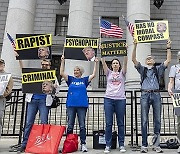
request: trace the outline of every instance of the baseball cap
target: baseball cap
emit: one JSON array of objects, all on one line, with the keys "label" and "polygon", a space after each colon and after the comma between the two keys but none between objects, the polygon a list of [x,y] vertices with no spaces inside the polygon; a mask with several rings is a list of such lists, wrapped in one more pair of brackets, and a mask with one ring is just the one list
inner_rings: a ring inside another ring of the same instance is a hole
[{"label": "baseball cap", "polygon": [[6,64],[4,63],[6,62],[2,59],[0,59],[0,63]]}]

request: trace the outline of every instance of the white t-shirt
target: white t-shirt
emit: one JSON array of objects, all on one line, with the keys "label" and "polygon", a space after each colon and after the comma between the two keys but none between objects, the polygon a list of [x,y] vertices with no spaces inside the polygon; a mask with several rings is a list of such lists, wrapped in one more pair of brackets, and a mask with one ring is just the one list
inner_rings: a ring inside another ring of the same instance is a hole
[{"label": "white t-shirt", "polygon": [[176,64],[178,65],[173,65],[170,70],[169,75],[170,78],[175,78],[175,90],[180,90],[180,64]]}]

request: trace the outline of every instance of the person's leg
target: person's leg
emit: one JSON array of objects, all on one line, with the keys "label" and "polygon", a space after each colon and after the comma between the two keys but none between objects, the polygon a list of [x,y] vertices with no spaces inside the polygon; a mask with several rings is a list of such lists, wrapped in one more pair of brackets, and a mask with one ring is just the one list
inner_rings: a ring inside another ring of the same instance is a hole
[{"label": "person's leg", "polygon": [[150,93],[146,92],[142,92],[140,100],[141,108],[141,124],[142,140],[142,145],[143,147],[147,147],[148,146],[147,137],[147,127],[148,117],[150,105],[150,97],[149,99]]},{"label": "person's leg", "polygon": [[[177,116],[177,136],[179,143],[180,141],[180,116]],[[180,152],[180,145],[177,151],[179,154]]]},{"label": "person's leg", "polygon": [[68,124],[67,133],[68,134],[74,133],[73,132],[73,130],[76,116],[76,107],[67,107]]},{"label": "person's leg", "polygon": [[86,116],[87,108],[83,107],[77,107],[77,113],[78,119],[80,130],[80,136],[81,144],[86,144],[86,133],[85,122]]},{"label": "person's leg", "polygon": [[115,101],[115,110],[117,122],[118,130],[118,137],[119,147],[124,146],[124,140],[125,136],[124,127],[124,118],[126,107],[126,101],[125,99],[123,100],[119,100]]},{"label": "person's leg", "polygon": [[104,107],[105,113],[106,127],[105,134],[106,146],[111,147],[112,141],[112,131],[113,119],[114,109],[115,111],[114,107],[115,108],[113,104],[114,104],[113,100],[108,98],[104,98]]},{"label": "person's leg", "polygon": [[34,123],[35,117],[37,113],[38,109],[37,104],[38,102],[36,100],[32,100],[29,104],[28,102],[27,112],[26,110],[27,114],[26,122],[24,130],[23,139],[21,147],[25,148],[30,134],[31,129]]},{"label": "person's leg", "polygon": [[46,104],[45,100],[38,100],[38,107],[40,115],[41,124],[48,124],[48,116],[50,107],[46,106]]},{"label": "person's leg", "polygon": [[2,121],[4,113],[6,101],[5,98],[1,98],[0,101],[0,137],[1,139],[2,127]]},{"label": "person's leg", "polygon": [[152,93],[152,99],[151,97],[152,101],[153,115],[154,131],[153,145],[156,146],[156,147],[160,145],[160,138],[161,122],[161,107],[162,109],[161,98],[160,93]]}]

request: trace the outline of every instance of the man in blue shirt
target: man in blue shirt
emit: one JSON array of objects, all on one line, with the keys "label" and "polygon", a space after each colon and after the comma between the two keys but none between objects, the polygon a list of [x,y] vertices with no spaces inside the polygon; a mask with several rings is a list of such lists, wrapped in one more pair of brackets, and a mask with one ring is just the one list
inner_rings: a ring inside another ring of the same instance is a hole
[{"label": "man in blue shirt", "polygon": [[141,108],[141,122],[142,140],[141,153],[147,153],[148,151],[148,147],[147,149],[148,144],[147,139],[147,129],[148,117],[150,106],[151,105],[152,105],[153,111],[154,133],[153,150],[157,152],[157,153],[161,153],[163,152],[161,148],[160,147],[160,139],[161,119],[161,98],[159,90],[159,81],[160,77],[164,74],[164,72],[171,60],[171,48],[170,46],[171,42],[169,39],[167,42],[167,58],[163,63],[158,66],[154,66],[155,63],[154,58],[152,55],[148,55],[145,62],[147,66],[142,66],[140,62],[136,60],[136,52],[137,42],[138,41],[134,40],[134,48],[132,54],[132,60],[135,66],[135,67],[141,76],[141,91],[142,91],[140,100]]}]

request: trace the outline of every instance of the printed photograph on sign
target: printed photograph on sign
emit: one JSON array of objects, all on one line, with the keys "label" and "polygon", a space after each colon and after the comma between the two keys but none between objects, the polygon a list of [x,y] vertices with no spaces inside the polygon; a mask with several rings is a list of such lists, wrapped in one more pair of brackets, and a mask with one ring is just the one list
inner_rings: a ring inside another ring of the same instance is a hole
[{"label": "printed photograph on sign", "polygon": [[0,75],[0,96],[3,96],[4,93],[8,84],[9,80],[11,76],[11,74],[2,74],[4,75]]},{"label": "printed photograph on sign", "polygon": [[77,36],[66,36],[66,39],[64,45],[64,51],[65,59],[72,59],[79,60],[90,61],[94,61],[97,53],[98,45],[98,38],[79,37]]},{"label": "printed photograph on sign", "polygon": [[23,68],[22,71],[22,89],[23,93],[29,93],[46,94],[51,94],[55,92],[54,84],[56,79],[56,74],[55,70],[48,70],[33,68]]},{"label": "printed photograph on sign", "polygon": [[125,40],[117,40],[115,41],[105,41],[101,43],[101,57],[110,56],[108,57],[113,56],[125,56],[127,55],[126,42]]},{"label": "printed photograph on sign", "polygon": [[18,59],[16,60],[22,60],[37,59],[41,60],[46,59],[51,59],[52,51],[51,53],[52,39],[52,35],[50,34],[16,34],[16,38],[15,42],[16,46],[16,50],[19,56],[15,57]]},{"label": "printed photograph on sign", "polygon": [[137,41],[138,42],[145,43],[159,41],[168,40],[169,36],[169,32],[168,21],[166,20],[159,20],[155,21],[151,20],[147,21],[139,20],[135,20],[135,30],[134,37]]}]

